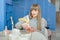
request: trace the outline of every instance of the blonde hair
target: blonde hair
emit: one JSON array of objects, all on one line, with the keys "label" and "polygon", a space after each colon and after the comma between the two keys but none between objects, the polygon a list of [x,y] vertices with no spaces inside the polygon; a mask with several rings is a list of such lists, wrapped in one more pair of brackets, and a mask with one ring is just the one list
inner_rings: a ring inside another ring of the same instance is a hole
[{"label": "blonde hair", "polygon": [[37,29],[41,30],[41,10],[39,5],[37,4],[33,4],[30,9],[30,14],[29,15],[31,16],[29,16],[31,20],[33,18],[32,15],[31,11],[34,10],[38,10],[37,22]]}]

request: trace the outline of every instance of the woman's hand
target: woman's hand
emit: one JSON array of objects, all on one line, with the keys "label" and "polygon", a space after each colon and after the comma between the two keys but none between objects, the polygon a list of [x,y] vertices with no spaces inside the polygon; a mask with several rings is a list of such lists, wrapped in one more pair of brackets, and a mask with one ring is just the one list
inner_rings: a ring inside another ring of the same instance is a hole
[{"label": "woman's hand", "polygon": [[31,27],[31,32],[33,32],[38,31],[33,27]]},{"label": "woman's hand", "polygon": [[22,26],[25,30],[29,32],[33,32],[37,31],[35,28],[30,26],[26,23],[22,24]]},{"label": "woman's hand", "polygon": [[23,23],[22,26],[24,29],[28,29],[27,28],[29,25],[27,23]]}]

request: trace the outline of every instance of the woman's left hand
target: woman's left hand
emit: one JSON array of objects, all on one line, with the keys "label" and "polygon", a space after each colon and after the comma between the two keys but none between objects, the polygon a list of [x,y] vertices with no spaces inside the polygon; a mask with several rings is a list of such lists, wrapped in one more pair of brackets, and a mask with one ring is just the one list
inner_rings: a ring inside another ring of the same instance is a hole
[{"label": "woman's left hand", "polygon": [[38,31],[33,27],[31,27],[31,32],[33,32]]}]

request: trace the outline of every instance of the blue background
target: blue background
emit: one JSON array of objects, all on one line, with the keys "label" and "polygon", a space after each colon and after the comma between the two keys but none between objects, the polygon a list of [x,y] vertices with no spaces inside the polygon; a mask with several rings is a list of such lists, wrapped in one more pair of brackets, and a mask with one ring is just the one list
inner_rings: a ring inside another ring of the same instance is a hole
[{"label": "blue background", "polygon": [[42,17],[46,19],[48,24],[48,28],[49,26],[50,30],[54,30],[55,32],[56,26],[56,8],[54,4],[53,6],[53,4],[48,2],[48,0],[4,0],[0,1],[0,9],[1,7],[0,12],[0,31],[3,31],[6,25],[7,27],[8,25],[8,29],[11,30],[12,29],[11,25],[12,27],[11,23],[10,16],[12,16],[14,21],[14,25],[15,24],[18,22],[18,18],[24,17],[25,15],[29,14],[29,11],[32,4],[36,4],[36,3],[40,5],[41,7],[41,11]]}]

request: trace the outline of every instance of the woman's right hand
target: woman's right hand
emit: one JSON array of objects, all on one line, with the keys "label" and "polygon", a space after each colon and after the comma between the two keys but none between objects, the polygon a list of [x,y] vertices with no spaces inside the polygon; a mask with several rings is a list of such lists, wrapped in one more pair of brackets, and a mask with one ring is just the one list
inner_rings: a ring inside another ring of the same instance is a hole
[{"label": "woman's right hand", "polygon": [[25,23],[21,25],[23,26],[22,27],[27,31],[33,32],[37,31],[35,28],[30,26],[26,23]]},{"label": "woman's right hand", "polygon": [[21,26],[25,29],[27,29],[28,25],[27,23],[23,23]]}]

